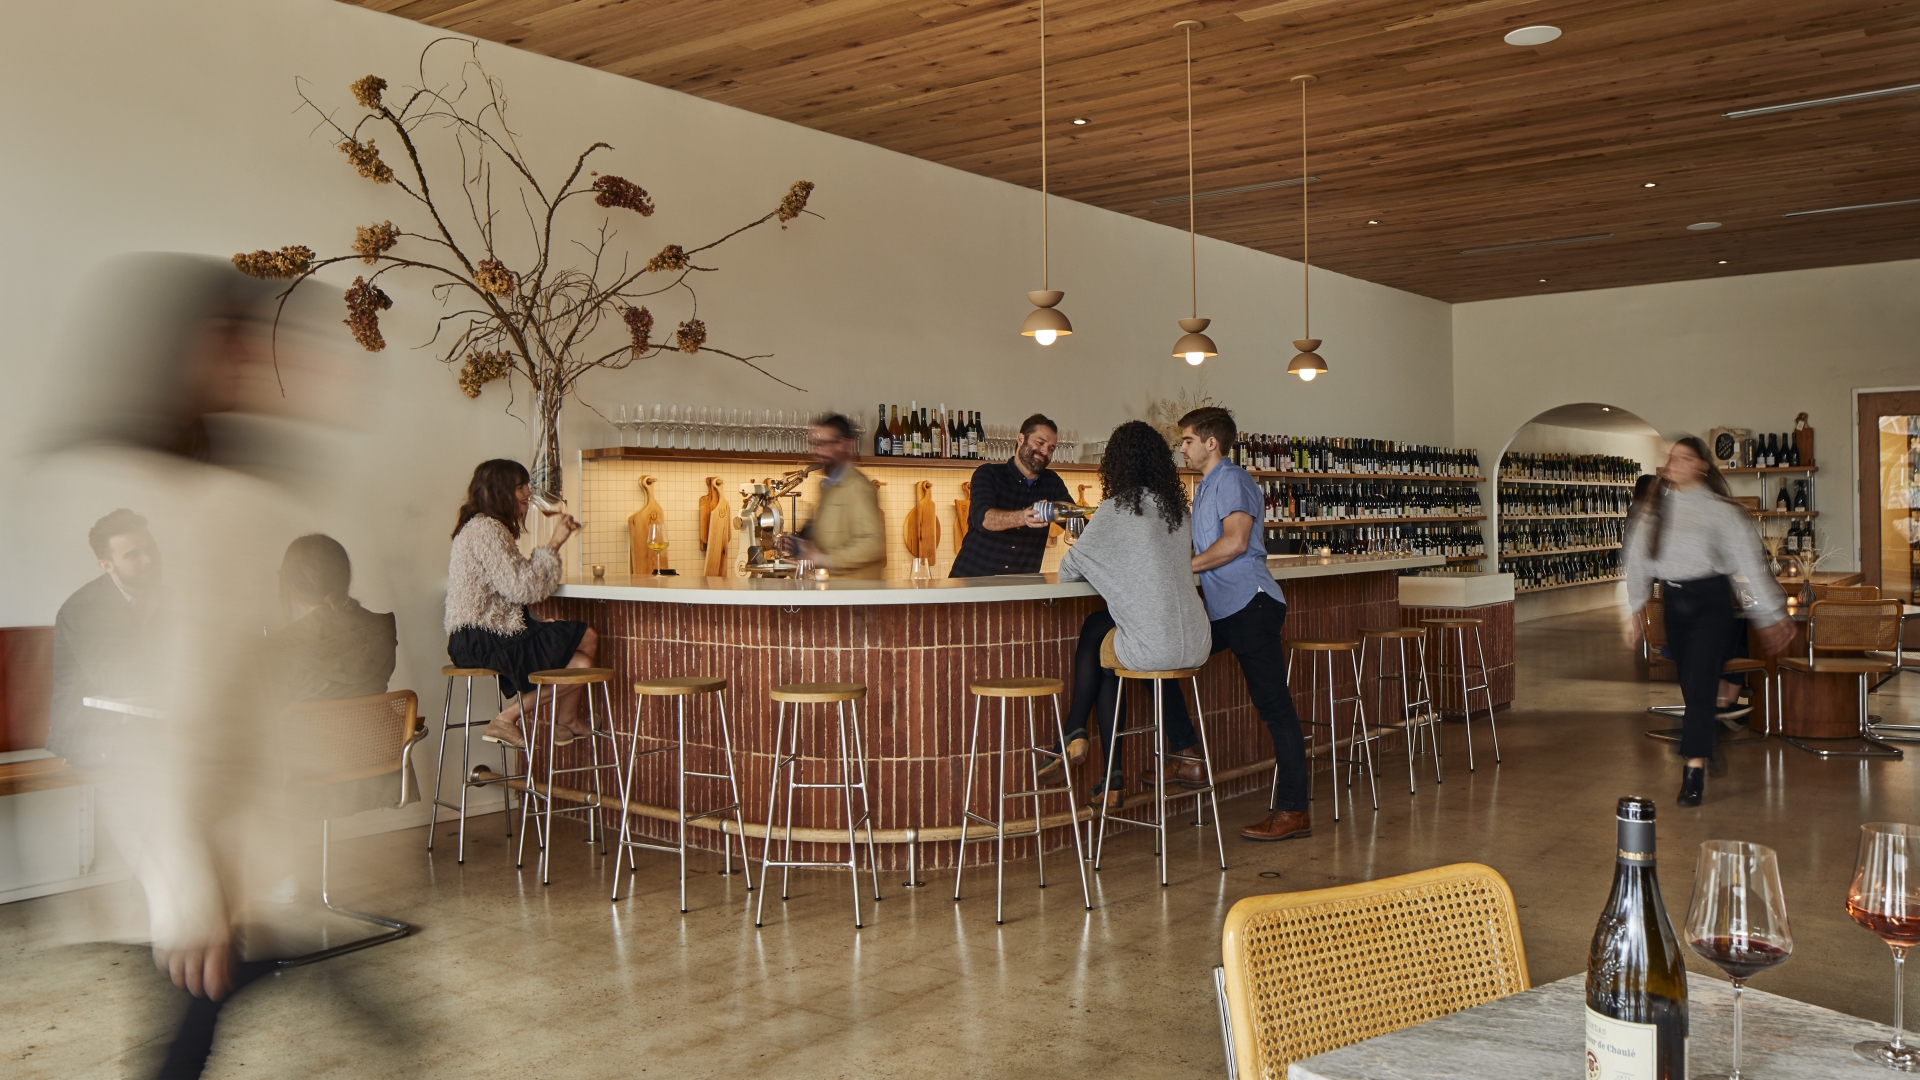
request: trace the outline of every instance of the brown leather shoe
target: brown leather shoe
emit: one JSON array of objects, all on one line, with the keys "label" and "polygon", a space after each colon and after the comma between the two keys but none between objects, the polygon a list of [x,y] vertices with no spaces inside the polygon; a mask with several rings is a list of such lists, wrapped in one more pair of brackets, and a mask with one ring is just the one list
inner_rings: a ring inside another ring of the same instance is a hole
[{"label": "brown leather shoe", "polygon": [[1167,781],[1189,789],[1197,789],[1206,787],[1206,772],[1202,762],[1189,760],[1181,760],[1177,758],[1169,761],[1165,776]]},{"label": "brown leather shoe", "polygon": [[1311,823],[1309,811],[1276,811],[1265,819],[1242,829],[1240,833],[1242,838],[1254,841],[1278,841],[1311,836]]}]

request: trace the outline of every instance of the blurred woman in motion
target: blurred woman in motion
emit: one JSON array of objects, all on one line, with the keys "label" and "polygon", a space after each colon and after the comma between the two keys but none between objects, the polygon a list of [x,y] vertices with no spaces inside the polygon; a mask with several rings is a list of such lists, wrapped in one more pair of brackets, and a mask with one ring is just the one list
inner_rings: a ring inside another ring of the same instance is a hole
[{"label": "blurred woman in motion", "polygon": [[[529,473],[519,462],[493,458],[476,466],[452,537],[445,619],[449,656],[458,667],[484,667],[500,672],[500,686],[513,700],[484,730],[483,739],[525,749],[521,708],[535,688],[526,678],[539,670],[592,667],[597,653],[597,634],[583,622],[537,620],[526,608],[551,596],[561,583],[560,549],[579,525],[571,515],[558,515],[551,539],[524,555],[518,547],[531,500]],[[562,746],[590,732],[578,715],[579,685],[571,685],[559,691],[554,742]]]}]

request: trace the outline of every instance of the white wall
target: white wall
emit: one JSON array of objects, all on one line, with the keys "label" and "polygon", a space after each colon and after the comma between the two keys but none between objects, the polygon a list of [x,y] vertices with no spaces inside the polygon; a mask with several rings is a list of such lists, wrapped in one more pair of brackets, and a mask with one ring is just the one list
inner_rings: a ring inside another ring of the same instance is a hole
[{"label": "white wall", "polygon": [[1820,543],[1843,551],[1829,567],[1856,567],[1851,390],[1920,382],[1920,261],[1905,261],[1460,304],[1453,307],[1455,439],[1463,445],[1499,448],[1522,425],[1547,409],[1574,402],[1605,402],[1642,417],[1664,434],[1700,433],[1721,425],[1772,431],[1790,430],[1796,412],[1806,411],[1815,430]]},{"label": "white wall", "polygon": [[[671,356],[584,384],[588,400],[853,410],[865,421],[879,402],[946,401],[1006,422],[1041,408],[1090,438],[1182,389],[1213,394],[1253,429],[1449,443],[1453,427],[1450,318],[1445,304],[1333,274],[1315,274],[1315,324],[1333,373],[1309,385],[1282,375],[1299,322],[1298,264],[1207,239],[1199,245],[1201,305],[1223,354],[1196,371],[1167,355],[1187,308],[1186,239],[1174,230],[1065,201],[1053,205],[1053,276],[1078,333],[1045,351],[1017,335],[1027,290],[1039,287],[1039,196],[1022,189],[562,62],[485,44],[481,55],[507,87],[524,149],[542,168],[560,169],[594,139],[617,146],[599,165],[648,187],[662,209],[648,222],[620,221],[642,259],[668,241],[701,242],[772,207],[794,179],[816,181],[812,218],[745,236],[714,256],[724,271],[701,281],[701,310],[719,347],[778,354],[769,366],[812,392],[798,396],[724,359]],[[326,0],[197,0],[190,4],[84,0],[11,11],[9,60],[0,69],[0,210],[0,311],[11,331],[0,359],[13,421],[0,426],[0,461],[16,462],[65,322],[110,309],[115,298],[78,295],[82,275],[116,254],[142,249],[226,254],[296,242],[341,252],[360,222],[417,223],[401,194],[360,180],[296,105],[296,75],[325,103],[353,112],[346,84],[372,71],[402,86],[435,29]],[[525,457],[527,436],[496,384],[477,402],[459,395],[450,372],[409,346],[424,340],[435,306],[419,284],[387,278],[395,300],[357,448],[326,464],[336,483],[313,509],[351,549],[360,599],[399,615],[402,657],[393,685],[413,687],[437,711],[446,533],[473,462],[494,455]],[[67,593],[95,573],[83,531],[104,504],[55,521],[18,509],[0,523],[0,558],[12,569],[0,601],[0,624],[47,624]],[[611,432],[578,408],[566,420],[569,443],[612,441]],[[600,215],[582,211],[570,222],[582,234]],[[3,493],[16,508],[34,505],[18,488]]]}]

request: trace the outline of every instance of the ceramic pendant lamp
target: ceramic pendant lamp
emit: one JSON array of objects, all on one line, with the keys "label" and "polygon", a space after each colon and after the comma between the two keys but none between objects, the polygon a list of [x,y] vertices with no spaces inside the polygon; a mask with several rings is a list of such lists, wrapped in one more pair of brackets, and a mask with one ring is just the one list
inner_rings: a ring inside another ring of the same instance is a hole
[{"label": "ceramic pendant lamp", "polygon": [[1073,331],[1070,321],[1057,307],[1065,292],[1049,288],[1049,248],[1047,174],[1045,45],[1045,0],[1041,0],[1039,8],[1040,38],[1040,137],[1043,215],[1043,289],[1026,293],[1035,308],[1023,321],[1021,335],[1031,337],[1042,346],[1050,345],[1060,336],[1070,335]]},{"label": "ceramic pendant lamp", "polygon": [[1197,316],[1197,263],[1195,249],[1194,161],[1191,80],[1191,35],[1194,30],[1203,28],[1204,24],[1193,20],[1185,20],[1176,24],[1176,28],[1185,32],[1186,42],[1187,150],[1189,169],[1189,233],[1191,317],[1177,321],[1184,334],[1173,347],[1172,355],[1185,359],[1188,364],[1197,366],[1207,358],[1217,355],[1216,344],[1204,333],[1211,321]]},{"label": "ceramic pendant lamp", "polygon": [[1291,79],[1301,86],[1301,121],[1302,171],[1301,176],[1303,244],[1302,248],[1304,337],[1293,342],[1298,352],[1287,366],[1287,373],[1298,375],[1303,381],[1311,381],[1318,375],[1327,372],[1327,364],[1316,352],[1322,341],[1310,337],[1310,281],[1307,142],[1306,126],[1307,114],[1307,85],[1316,78],[1311,75],[1299,75]]}]

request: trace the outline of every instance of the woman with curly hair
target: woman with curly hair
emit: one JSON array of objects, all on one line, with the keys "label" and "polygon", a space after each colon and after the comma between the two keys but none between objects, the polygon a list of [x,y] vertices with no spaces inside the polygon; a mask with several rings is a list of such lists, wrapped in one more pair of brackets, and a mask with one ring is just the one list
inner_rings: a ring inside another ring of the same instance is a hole
[{"label": "woman with curly hair", "polygon": [[[1117,809],[1122,799],[1125,778],[1113,742],[1120,680],[1100,663],[1101,646],[1110,631],[1115,632],[1114,651],[1122,666],[1143,671],[1195,668],[1205,663],[1211,651],[1211,627],[1193,579],[1187,496],[1165,439],[1147,423],[1131,420],[1112,431],[1099,468],[1104,497],[1081,536],[1059,565],[1060,581],[1089,581],[1106,601],[1106,609],[1089,614],[1079,637],[1065,757],[1076,764],[1086,758],[1088,717],[1096,705],[1108,728],[1103,744],[1109,775],[1093,788],[1091,799]],[[1198,742],[1184,708],[1164,712],[1169,755],[1182,753]],[[1182,689],[1170,680],[1162,687],[1168,702],[1178,700]]]}]

